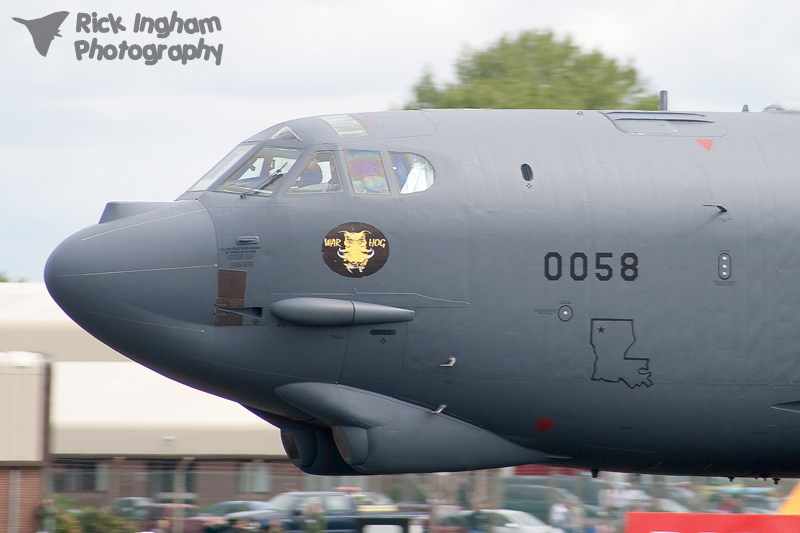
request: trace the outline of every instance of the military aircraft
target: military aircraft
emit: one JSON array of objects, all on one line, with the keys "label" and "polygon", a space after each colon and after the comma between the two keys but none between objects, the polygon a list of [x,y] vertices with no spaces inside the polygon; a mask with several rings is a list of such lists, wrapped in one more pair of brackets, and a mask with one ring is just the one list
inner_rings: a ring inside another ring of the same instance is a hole
[{"label": "military aircraft", "polygon": [[68,238],[50,255],[45,276],[49,291],[65,312],[95,337],[133,360],[187,385],[234,400],[280,428],[287,456],[306,473],[339,475],[470,470],[530,463],[641,473],[774,477],[800,476],[800,139],[800,114],[789,111],[749,113],[511,110],[420,110],[301,118],[273,126],[241,143],[174,203],[108,203],[99,223]]}]

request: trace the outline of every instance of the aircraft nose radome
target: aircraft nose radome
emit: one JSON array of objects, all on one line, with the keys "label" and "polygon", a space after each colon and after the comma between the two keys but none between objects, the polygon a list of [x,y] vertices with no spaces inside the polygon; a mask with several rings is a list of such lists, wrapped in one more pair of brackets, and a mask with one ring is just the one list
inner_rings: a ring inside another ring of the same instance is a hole
[{"label": "aircraft nose radome", "polygon": [[122,351],[131,337],[148,337],[149,331],[137,336],[132,334],[136,328],[151,328],[154,335],[166,328],[182,328],[197,330],[211,324],[215,300],[217,272],[216,237],[211,217],[198,201],[182,201],[89,227],[66,239],[51,255],[45,268],[45,281],[51,295],[63,310],[85,329],[104,342]]}]

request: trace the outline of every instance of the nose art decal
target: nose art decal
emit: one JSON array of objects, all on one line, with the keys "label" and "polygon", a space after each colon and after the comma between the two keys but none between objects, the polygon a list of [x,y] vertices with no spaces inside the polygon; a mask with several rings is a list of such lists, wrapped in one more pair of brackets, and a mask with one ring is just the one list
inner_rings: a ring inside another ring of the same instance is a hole
[{"label": "nose art decal", "polygon": [[323,240],[322,251],[322,257],[327,266],[334,272],[345,277],[358,278],[368,276],[380,270],[389,258],[389,244],[384,234],[377,228],[368,224],[357,222],[349,222],[340,225],[330,230]]}]

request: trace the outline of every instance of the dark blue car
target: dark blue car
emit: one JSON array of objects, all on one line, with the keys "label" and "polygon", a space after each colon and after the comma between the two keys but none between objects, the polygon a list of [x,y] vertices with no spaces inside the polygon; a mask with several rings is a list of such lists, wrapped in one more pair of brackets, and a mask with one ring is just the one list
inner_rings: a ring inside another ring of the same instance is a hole
[{"label": "dark blue car", "polygon": [[353,533],[356,529],[356,519],[359,514],[359,505],[386,504],[386,496],[372,495],[365,493],[348,493],[336,491],[321,491],[319,492],[291,492],[279,494],[266,503],[267,510],[232,513],[225,516],[227,524],[211,531],[218,532],[232,532],[242,527],[254,530],[267,530],[272,519],[279,519],[287,532],[305,531],[304,522],[307,510],[317,502],[321,506],[325,523],[325,530],[330,533]]}]

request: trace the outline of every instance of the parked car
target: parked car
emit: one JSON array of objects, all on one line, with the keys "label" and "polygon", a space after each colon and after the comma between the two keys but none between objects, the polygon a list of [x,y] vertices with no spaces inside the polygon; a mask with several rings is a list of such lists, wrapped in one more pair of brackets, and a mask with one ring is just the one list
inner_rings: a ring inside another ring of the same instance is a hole
[{"label": "parked car", "polygon": [[452,505],[432,505],[429,510],[428,526],[427,529],[429,533],[468,533],[469,527],[469,522],[465,516],[461,507]]},{"label": "parked car", "polygon": [[683,513],[688,513],[691,511],[684,505],[671,499],[663,498],[653,499],[652,509],[649,510],[660,512]]},{"label": "parked car", "polygon": [[489,531],[493,533],[564,533],[561,529],[546,524],[529,513],[514,510],[500,509],[488,509],[479,511],[473,511],[466,514],[471,532],[478,532]]},{"label": "parked car", "polygon": [[557,501],[567,501],[580,504],[579,498],[566,489],[548,486],[530,485],[518,485],[514,486],[507,486],[505,490],[503,506],[509,509],[523,511],[529,513],[542,521],[547,521],[549,516],[551,506]]},{"label": "parked car", "polygon": [[123,498],[119,498],[114,500],[111,506],[111,511],[117,515],[130,520],[135,518],[136,512],[139,508],[145,505],[154,503],[153,498],[143,497],[127,497]]},{"label": "parked car", "polygon": [[136,512],[138,520],[138,527],[143,531],[161,530],[170,532],[176,530],[175,526],[179,523],[185,523],[187,519],[196,515],[198,511],[197,506],[189,504],[164,503],[162,504],[149,504],[139,507]]},{"label": "parked car", "polygon": [[[281,520],[284,528],[289,532],[303,531],[303,515],[313,502],[318,502],[325,518],[327,532],[351,532],[356,530],[356,517],[372,504],[377,504],[376,498],[367,493],[357,493],[341,491],[324,491],[320,492],[291,492],[279,494],[267,502],[267,510],[249,511],[228,514],[225,518],[228,523],[225,527],[220,526],[212,531],[235,531],[235,524],[245,524],[253,530],[267,529],[271,520],[276,519]],[[382,512],[390,512],[385,504],[380,504]],[[386,501],[382,494],[381,501]]]},{"label": "parked car", "polygon": [[225,515],[237,512],[263,510],[267,509],[267,502],[245,500],[243,501],[226,501],[217,503],[209,506],[200,511],[194,516],[186,518],[184,522],[184,533],[203,533],[210,527],[225,523]]},{"label": "parked car", "polygon": [[709,494],[706,503],[709,512],[731,512],[757,514],[768,514],[775,513],[780,506],[782,500],[775,496],[775,489],[766,487],[728,487],[718,488]]},{"label": "parked car", "polygon": [[670,486],[666,488],[665,496],[670,499],[690,509],[697,504],[697,494],[692,490],[684,487],[674,486]]}]

